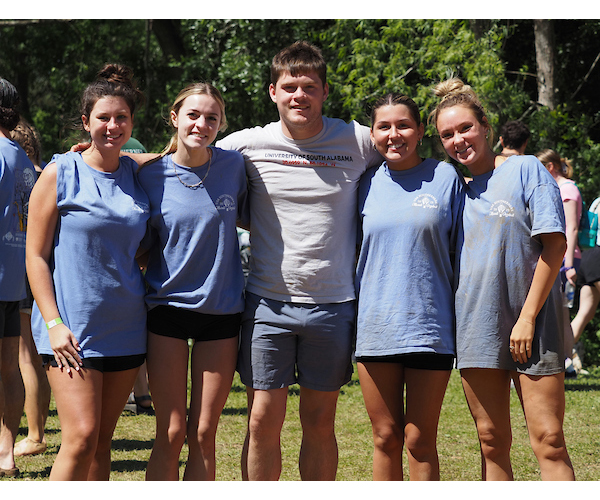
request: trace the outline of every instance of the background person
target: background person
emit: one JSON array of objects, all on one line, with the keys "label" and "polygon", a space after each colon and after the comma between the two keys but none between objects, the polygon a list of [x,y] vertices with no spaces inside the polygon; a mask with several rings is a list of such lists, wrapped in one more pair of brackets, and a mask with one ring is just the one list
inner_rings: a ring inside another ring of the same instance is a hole
[{"label": "background person", "polygon": [[411,480],[440,480],[440,474],[436,443],[438,422],[444,396],[455,358],[454,323],[453,260],[464,182],[453,166],[446,163],[419,157],[417,146],[425,134],[418,107],[411,98],[399,94],[389,94],[376,102],[371,113],[371,139],[385,161],[380,167],[369,169],[361,179],[359,194],[359,219],[362,223],[362,239],[356,275],[358,302],[356,356],[361,387],[373,430],[373,480],[403,480],[402,449],[406,445]]},{"label": "background person", "polygon": [[[33,340],[31,329],[31,313],[33,302],[33,298],[28,280],[26,282],[27,296],[20,304],[21,336],[19,347],[19,367],[23,381],[25,392],[25,399],[24,408],[27,419],[28,432],[26,437],[16,444],[14,450],[15,456],[37,455],[44,452],[47,447],[44,432],[45,423],[48,416],[51,393],[50,388],[40,355],[38,353]],[[11,134],[11,138],[20,144],[33,164],[37,177],[41,171],[41,145],[38,135],[31,125],[22,118]]]},{"label": "background person", "polygon": [[27,223],[28,201],[35,179],[34,167],[24,151],[17,142],[11,139],[10,133],[18,125],[20,117],[18,107],[20,99],[16,88],[8,81],[0,77],[0,477],[18,477],[19,471],[14,460],[14,447],[24,403],[24,390],[19,367],[19,353],[20,323],[19,302],[26,297],[25,260],[25,250]]},{"label": "background person", "polygon": [[322,108],[329,91],[326,76],[326,64],[318,48],[301,40],[279,52],[272,60],[269,93],[278,110],[280,121],[234,133],[218,142],[216,146],[241,152],[245,159],[249,186],[251,262],[246,291],[246,305],[242,321],[241,343],[238,367],[242,382],[247,386],[249,417],[248,433],[242,456],[242,478],[254,480],[277,480],[281,472],[281,430],[285,419],[288,385],[300,384],[300,417],[302,424],[302,442],[298,464],[302,480],[334,480],[337,471],[338,451],[335,433],[335,415],[339,388],[350,380],[355,311],[354,273],[356,241],[357,185],[367,167],[381,162],[370,141],[368,127],[322,116]]},{"label": "background person", "polygon": [[[560,157],[556,152],[550,149],[546,149],[536,154],[541,163],[545,166],[559,186],[565,217],[567,246],[560,273],[564,295],[568,287],[574,292],[582,254],[578,244],[578,233],[583,207],[582,196],[575,182],[571,180],[573,169],[568,160]],[[574,335],[570,325],[570,312],[568,306],[563,315],[565,323],[565,348],[567,373],[576,373],[571,359],[574,342]],[[567,302],[566,296],[564,300],[566,306]]]},{"label": "background person", "polygon": [[489,144],[491,127],[481,104],[470,86],[455,78],[441,83],[434,90],[440,101],[432,115],[445,151],[452,158],[468,168],[473,177],[467,188],[461,229],[457,246],[458,285],[456,295],[457,366],[460,370],[466,398],[478,432],[482,457],[482,478],[489,480],[512,480],[513,474],[510,459],[511,435],[510,412],[510,381],[512,377],[523,408],[531,445],[539,464],[542,480],[574,480],[573,468],[567,451],[563,429],[565,404],[564,387],[563,306],[558,275],[565,249],[564,214],[558,187],[542,164],[534,156],[496,156]]},{"label": "background person", "polygon": [[61,446],[50,473],[50,480],[108,480],[110,475],[112,435],[146,353],[146,315],[143,279],[135,258],[140,243],[145,234],[149,213],[148,200],[135,175],[137,165],[128,158],[119,158],[120,150],[131,135],[135,110],[142,95],[133,84],[131,69],[118,65],[107,65],[99,73],[96,81],[89,85],[83,93],[81,111],[83,127],[91,136],[91,147],[84,152],[56,155],[40,176],[32,193],[31,202],[30,234],[27,239],[27,269],[35,302],[32,314],[32,329],[37,348],[45,362],[47,375],[55,398],[62,434]]},{"label": "background person", "polygon": [[501,154],[505,156],[518,155],[524,155],[530,136],[529,128],[523,122],[518,120],[506,122],[501,130],[501,134],[499,140],[503,148]]}]

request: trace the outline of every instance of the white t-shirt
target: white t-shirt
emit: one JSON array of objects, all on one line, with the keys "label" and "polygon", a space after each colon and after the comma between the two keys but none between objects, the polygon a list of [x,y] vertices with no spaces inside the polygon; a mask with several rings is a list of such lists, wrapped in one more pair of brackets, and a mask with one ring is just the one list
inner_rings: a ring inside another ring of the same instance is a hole
[{"label": "white t-shirt", "polygon": [[323,129],[318,135],[306,140],[294,141],[283,134],[280,121],[233,133],[217,143],[218,148],[239,150],[245,158],[248,179],[251,222],[251,268],[246,290],[264,297],[285,302],[314,303],[337,303],[355,299],[353,279],[356,254],[356,238],[357,190],[359,179],[368,167],[381,163],[381,158],[371,144],[368,128],[356,123],[323,117]]}]

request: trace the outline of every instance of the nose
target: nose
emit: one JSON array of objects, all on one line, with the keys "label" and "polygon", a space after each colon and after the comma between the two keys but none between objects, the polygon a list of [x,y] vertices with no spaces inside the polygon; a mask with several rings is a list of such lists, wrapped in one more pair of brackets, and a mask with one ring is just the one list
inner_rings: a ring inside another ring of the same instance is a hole
[{"label": "nose", "polygon": [[298,86],[293,95],[295,99],[302,98],[306,96],[306,92],[304,90],[301,86]]}]

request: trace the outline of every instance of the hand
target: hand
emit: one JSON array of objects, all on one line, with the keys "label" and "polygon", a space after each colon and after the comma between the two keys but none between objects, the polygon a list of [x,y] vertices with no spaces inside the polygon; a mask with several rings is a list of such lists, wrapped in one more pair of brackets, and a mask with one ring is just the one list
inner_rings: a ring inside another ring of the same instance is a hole
[{"label": "hand", "polygon": [[79,143],[74,145],[70,148],[70,152],[82,152],[88,149],[91,145],[91,143],[87,142],[89,143]]},{"label": "hand", "polygon": [[576,282],[576,276],[577,274],[575,268],[570,268],[572,269],[567,270],[565,274],[567,279],[571,284],[575,286]]},{"label": "hand", "polygon": [[77,372],[83,364],[78,353],[81,349],[75,337],[68,327],[62,323],[53,327],[48,331],[51,347],[54,353],[54,356],[59,368],[66,367],[67,374],[71,372],[71,366],[73,366]]},{"label": "hand", "polygon": [[519,318],[513,328],[510,337],[510,348],[513,361],[520,363],[525,363],[531,356],[532,346],[535,330],[535,323],[522,318]]}]

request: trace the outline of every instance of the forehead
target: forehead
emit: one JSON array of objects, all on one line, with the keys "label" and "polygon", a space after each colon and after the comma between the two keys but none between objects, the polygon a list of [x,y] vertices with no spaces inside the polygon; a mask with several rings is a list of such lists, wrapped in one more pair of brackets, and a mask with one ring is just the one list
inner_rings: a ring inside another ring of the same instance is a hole
[{"label": "forehead", "polygon": [[183,100],[180,110],[184,110],[188,111],[192,110],[201,111],[208,113],[220,115],[221,113],[221,109],[219,103],[211,96],[207,94],[192,94]]},{"label": "forehead", "polygon": [[323,86],[324,84],[319,76],[316,71],[311,71],[304,73],[300,73],[295,76],[291,75],[292,74],[286,71],[281,74],[281,75],[277,81],[277,86],[280,87],[287,85],[318,85]]},{"label": "forehead", "polygon": [[380,107],[376,110],[375,115],[376,121],[387,121],[406,120],[410,120],[415,121],[411,111],[405,104],[400,103],[398,104],[388,104]]},{"label": "forehead", "polygon": [[473,122],[478,120],[471,109],[465,106],[459,105],[455,105],[441,110],[438,114],[437,121],[437,125],[438,129],[452,127],[465,122]]},{"label": "forehead", "polygon": [[121,97],[117,96],[103,96],[98,99],[95,103],[91,111],[96,113],[100,112],[104,112],[117,110],[120,112],[124,111],[128,112],[130,111],[129,106],[125,100]]}]

